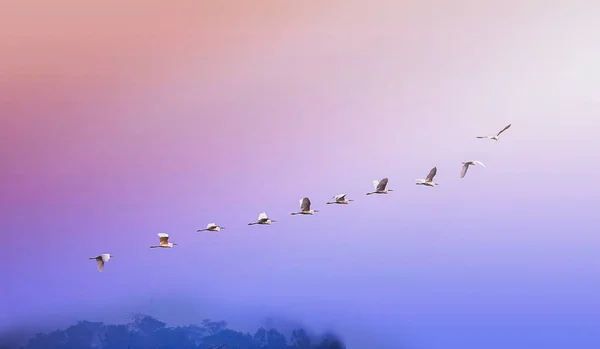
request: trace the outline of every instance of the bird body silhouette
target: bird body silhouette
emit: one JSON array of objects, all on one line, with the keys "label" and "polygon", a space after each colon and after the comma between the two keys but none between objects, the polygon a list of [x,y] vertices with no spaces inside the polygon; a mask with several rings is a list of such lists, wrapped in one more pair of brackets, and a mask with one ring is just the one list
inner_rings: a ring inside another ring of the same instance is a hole
[{"label": "bird body silhouette", "polygon": [[165,233],[158,233],[159,240],[159,244],[157,245],[150,246],[150,248],[171,248],[178,244],[169,242],[169,234]]},{"label": "bird body silhouette", "polygon": [[507,130],[507,129],[511,127],[511,124],[509,124],[506,126],[496,134],[494,135],[482,136],[478,136],[475,138],[484,139],[490,139],[494,141],[498,141],[499,139],[500,134]]},{"label": "bird body silhouette", "polygon": [[431,169],[429,173],[425,179],[414,179],[417,181],[416,185],[422,185],[430,187],[434,187],[438,185],[439,184],[432,181],[437,173],[437,167],[435,167]]},{"label": "bird body silhouette", "polygon": [[462,162],[461,177],[462,178],[464,178],[468,170],[469,166],[472,166],[479,165],[483,167],[487,167],[481,162],[476,160],[470,160],[472,161],[468,161]]},{"label": "bird body silhouette", "polygon": [[346,199],[346,195],[348,194],[343,193],[345,194],[339,194],[331,198],[335,200],[331,202],[326,202],[326,204],[348,204],[355,200],[350,199]]},{"label": "bird body silhouette", "polygon": [[275,220],[271,220],[267,215],[265,212],[263,212],[259,214],[256,222],[251,222],[247,224],[250,225],[258,225],[256,224],[263,225],[270,225],[274,222],[276,222]]},{"label": "bird body silhouette", "polygon": [[381,181],[375,180],[373,182],[374,191],[368,193],[365,195],[380,194],[387,194],[392,191],[393,191],[393,189],[389,189],[387,188],[388,182],[389,181],[387,177],[380,180]]},{"label": "bird body silhouette", "polygon": [[216,223],[208,223],[205,229],[201,229],[196,231],[198,232],[209,231],[214,232],[218,232],[226,228],[221,226],[216,225]]},{"label": "bird body silhouette", "polygon": [[317,210],[312,210],[311,207],[311,202],[309,198],[305,197],[299,200],[300,204],[300,211],[298,212],[291,213],[291,215],[314,215],[314,213],[320,212]]},{"label": "bird body silhouette", "polygon": [[103,272],[105,263],[113,257],[111,254],[106,253],[95,257],[91,257],[88,259],[92,260],[96,260],[97,262],[97,268],[99,272]]}]

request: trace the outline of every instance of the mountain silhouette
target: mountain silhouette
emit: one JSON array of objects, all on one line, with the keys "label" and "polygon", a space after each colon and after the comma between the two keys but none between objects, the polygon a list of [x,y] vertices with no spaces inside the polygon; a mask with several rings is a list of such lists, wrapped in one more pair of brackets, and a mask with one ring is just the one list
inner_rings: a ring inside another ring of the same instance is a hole
[{"label": "mountain silhouette", "polygon": [[[260,327],[254,334],[240,332],[227,328],[227,322],[206,319],[199,325],[169,327],[163,322],[151,316],[143,314],[134,314],[128,324],[110,325],[99,322],[81,321],[63,330],[57,330],[47,333],[39,333],[29,339],[25,345],[17,348],[22,349],[345,349],[346,347],[337,337],[331,334],[327,334],[318,338],[311,337],[305,329],[299,328],[293,330],[289,339],[275,328]],[[11,348],[0,343],[0,348]]]}]

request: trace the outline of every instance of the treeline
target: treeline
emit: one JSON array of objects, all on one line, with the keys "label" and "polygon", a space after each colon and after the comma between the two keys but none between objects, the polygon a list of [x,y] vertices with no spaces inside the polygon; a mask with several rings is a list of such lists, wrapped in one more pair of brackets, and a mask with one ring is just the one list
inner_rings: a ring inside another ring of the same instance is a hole
[{"label": "treeline", "polygon": [[294,329],[289,338],[273,328],[259,328],[254,334],[244,333],[227,328],[227,321],[212,321],[208,319],[203,320],[201,325],[167,327],[165,323],[147,315],[139,314],[133,316],[129,324],[115,325],[106,325],[101,322],[80,321],[64,330],[58,330],[48,333],[38,334],[29,340],[23,349],[346,349],[345,345],[333,335],[325,335],[318,337],[311,336],[303,329]]}]

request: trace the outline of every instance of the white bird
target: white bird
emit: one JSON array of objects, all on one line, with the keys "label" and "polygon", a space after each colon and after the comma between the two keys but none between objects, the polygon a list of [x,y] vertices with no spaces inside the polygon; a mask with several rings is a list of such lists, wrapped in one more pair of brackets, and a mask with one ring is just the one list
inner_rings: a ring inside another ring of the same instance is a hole
[{"label": "white bird", "polygon": [[380,181],[375,180],[374,179],[373,184],[375,190],[372,192],[367,193],[366,195],[377,194],[389,194],[387,193],[393,191],[393,189],[388,189],[386,188],[388,183],[388,178],[384,178]]},{"label": "white bird", "polygon": [[349,202],[355,201],[351,199],[346,199],[346,195],[348,194],[339,194],[331,198],[335,200],[332,202],[326,202],[326,204],[349,204]]},{"label": "white bird", "polygon": [[196,231],[198,232],[209,231],[218,232],[226,228],[221,226],[216,225],[216,223],[208,223],[205,229],[201,229]]},{"label": "white bird", "polygon": [[110,254],[104,253],[106,254],[102,254],[96,257],[91,257],[88,259],[92,260],[96,260],[97,262],[97,268],[99,272],[103,272],[105,262],[106,262],[112,258],[114,257]]},{"label": "white bird", "polygon": [[319,212],[319,210],[312,210],[311,207],[311,202],[309,198],[305,197],[299,200],[300,206],[300,211],[298,212],[291,213],[291,215],[300,215],[298,214],[307,215],[315,215],[313,214]]},{"label": "white bird", "polygon": [[498,141],[499,139],[500,134],[504,132],[506,130],[511,127],[511,124],[509,124],[501,130],[495,135],[485,136],[479,136],[475,137],[478,138],[482,139],[485,138],[490,139],[494,141]]},{"label": "white bird", "polygon": [[417,181],[416,185],[423,185],[431,187],[434,187],[438,185],[438,183],[433,182],[433,178],[434,178],[437,172],[437,168],[435,167],[433,168],[432,168],[426,178],[427,179],[414,179]]},{"label": "white bird", "polygon": [[482,162],[474,160],[470,160],[472,161],[468,161],[462,162],[461,178],[464,178],[468,170],[469,166],[474,165],[472,166],[479,165],[483,167],[486,167]]},{"label": "white bird", "polygon": [[263,212],[259,214],[256,222],[252,222],[247,224],[250,225],[254,225],[258,224],[265,225],[269,225],[274,222],[277,222],[274,220],[269,219],[266,213],[264,212]]},{"label": "white bird", "polygon": [[169,240],[169,234],[165,233],[158,233],[159,239],[159,245],[150,246],[150,248],[171,248],[176,245],[178,245],[175,243],[171,243],[167,240]]}]

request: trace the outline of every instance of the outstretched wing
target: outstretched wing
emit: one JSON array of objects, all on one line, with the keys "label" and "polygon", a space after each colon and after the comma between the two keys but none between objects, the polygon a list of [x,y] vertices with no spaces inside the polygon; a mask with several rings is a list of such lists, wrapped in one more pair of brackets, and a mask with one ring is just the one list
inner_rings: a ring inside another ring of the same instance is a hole
[{"label": "outstretched wing", "polygon": [[258,217],[258,221],[265,220],[269,219],[268,218],[267,214],[264,212],[263,212],[259,214]]},{"label": "outstretched wing", "polygon": [[431,169],[425,180],[428,182],[432,181],[435,176],[437,172],[437,168],[435,167]]},{"label": "outstretched wing", "polygon": [[373,180],[373,183],[372,181],[374,189],[378,189],[377,188],[379,184],[379,181],[377,180]]},{"label": "outstretched wing", "polygon": [[496,136],[498,136],[506,130],[511,127],[511,124],[508,125],[502,129],[502,130],[498,132]]},{"label": "outstretched wing", "polygon": [[215,227],[216,227],[216,223],[212,222],[214,223],[208,223],[206,228],[209,229]]},{"label": "outstretched wing", "polygon": [[383,178],[378,184],[376,187],[377,192],[378,191],[382,191],[385,190],[388,183],[388,178]]},{"label": "outstretched wing", "polygon": [[344,200],[347,194],[339,194],[334,197],[334,198],[336,201],[340,201]]},{"label": "outstretched wing", "polygon": [[482,162],[478,161],[473,161],[473,163],[479,165],[483,167],[486,167]]},{"label": "outstretched wing", "polygon": [[308,211],[310,210],[311,202],[308,197],[305,197],[300,200],[300,207],[301,211]]},{"label": "outstretched wing", "polygon": [[104,268],[104,263],[105,263],[103,259],[97,259],[97,268],[99,272],[103,272]]},{"label": "outstretched wing", "polygon": [[159,244],[161,245],[168,244],[169,235],[165,233],[160,233],[158,234],[159,238]]},{"label": "outstretched wing", "polygon": [[467,172],[469,165],[470,164],[467,163],[463,164],[461,172],[461,178],[464,178]]},{"label": "outstretched wing", "polygon": [[101,257],[102,261],[104,262],[108,261],[111,257],[111,255],[109,254],[102,254]]}]

